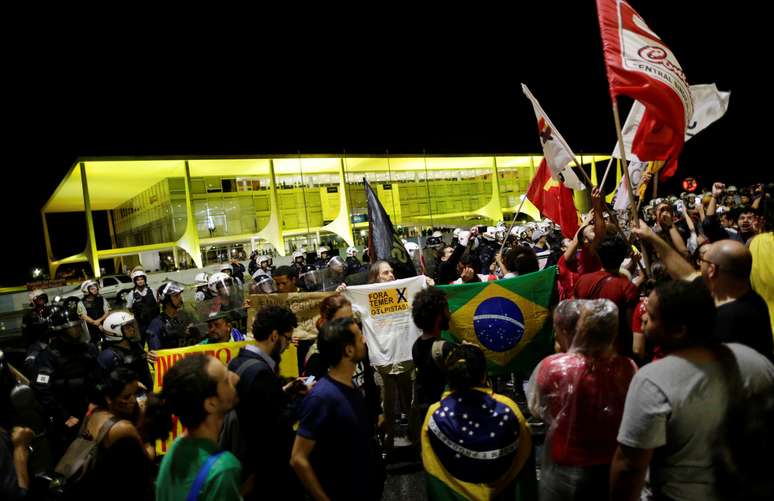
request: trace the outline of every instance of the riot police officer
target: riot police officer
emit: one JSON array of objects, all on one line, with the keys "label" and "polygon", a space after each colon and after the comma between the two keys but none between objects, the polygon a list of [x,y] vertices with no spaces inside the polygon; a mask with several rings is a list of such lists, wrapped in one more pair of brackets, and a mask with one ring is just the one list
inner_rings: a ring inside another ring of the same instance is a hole
[{"label": "riot police officer", "polygon": [[196,344],[201,340],[198,332],[186,325],[179,314],[183,307],[183,300],[182,293],[184,289],[183,285],[174,281],[166,281],[158,288],[157,295],[162,308],[159,316],[153,319],[148,329],[148,345],[150,350],[168,349],[188,346]]},{"label": "riot police officer", "polygon": [[46,307],[48,303],[48,296],[42,289],[35,289],[30,293],[30,297],[32,309],[23,316],[22,323],[22,334],[25,347],[30,345],[45,335],[47,328]]},{"label": "riot police officer", "polygon": [[260,268],[260,270],[264,272],[263,274],[271,276],[272,272],[272,268],[271,265],[272,261],[271,257],[267,255],[263,255],[258,259],[258,263]]},{"label": "riot police officer", "polygon": [[358,259],[357,256],[358,251],[356,247],[349,246],[346,251],[346,255],[347,275],[350,275],[364,271],[366,269]]},{"label": "riot police officer", "polygon": [[148,389],[152,389],[152,380],[148,364],[148,357],[141,344],[141,339],[139,323],[131,313],[124,311],[114,311],[109,314],[102,324],[104,349],[99,355],[97,361],[103,376],[108,376],[115,368],[124,367],[133,371],[138,376],[138,380]]},{"label": "riot police officer", "polygon": [[247,271],[250,276],[253,276],[258,269],[259,265],[257,261],[259,254],[257,250],[253,250],[250,255],[248,264]]},{"label": "riot police officer", "polygon": [[318,258],[314,264],[317,269],[322,269],[326,267],[330,258],[330,251],[329,247],[325,246],[320,246],[318,249]]},{"label": "riot police officer", "polygon": [[92,344],[97,345],[101,342],[101,334],[100,325],[111,309],[106,299],[99,294],[99,285],[97,281],[93,280],[86,280],[81,286],[81,291],[83,295],[82,301],[78,303],[77,311],[83,321],[87,323],[88,331]]},{"label": "riot police officer", "polygon": [[[147,329],[154,318],[159,315],[159,305],[154,292],[147,284],[147,277],[144,270],[140,269],[135,269],[130,276],[134,283],[134,287],[131,292],[127,295],[127,307],[132,313],[138,325],[139,341],[143,346],[147,338]],[[106,332],[103,325],[103,333]]]},{"label": "riot police officer", "polygon": [[210,304],[210,313],[225,311],[232,311],[232,318],[235,327],[241,331],[244,331],[246,326],[246,314],[243,306],[241,290],[236,284],[234,279],[225,273],[214,273],[209,278],[208,284],[210,291],[214,298]]},{"label": "riot police officer", "polygon": [[80,421],[85,414],[88,407],[88,389],[95,382],[97,374],[97,348],[86,340],[88,335],[84,321],[61,303],[54,303],[48,307],[48,338],[34,343],[28,350],[24,365],[32,387],[46,415],[52,440],[52,446],[56,452],[63,453],[70,441],[77,435]]}]

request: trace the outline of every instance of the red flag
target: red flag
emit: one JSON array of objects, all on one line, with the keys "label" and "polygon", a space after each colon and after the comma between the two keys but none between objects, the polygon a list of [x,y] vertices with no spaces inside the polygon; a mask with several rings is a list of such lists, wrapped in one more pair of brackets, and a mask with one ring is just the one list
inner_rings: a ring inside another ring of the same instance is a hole
[{"label": "red flag", "polygon": [[596,0],[610,93],[613,100],[620,95],[626,95],[642,103],[646,109],[632,143],[632,152],[643,161],[676,159],[683,146],[687,123],[693,114],[693,102],[689,85],[679,63],[671,51],[647,25],[628,3],[622,0]]},{"label": "red flag", "polygon": [[538,209],[544,215],[560,226],[562,234],[568,238],[573,238],[579,227],[577,211],[574,203],[572,190],[568,188],[558,181],[553,179],[544,158],[541,162],[538,170],[531,182],[526,196]]}]

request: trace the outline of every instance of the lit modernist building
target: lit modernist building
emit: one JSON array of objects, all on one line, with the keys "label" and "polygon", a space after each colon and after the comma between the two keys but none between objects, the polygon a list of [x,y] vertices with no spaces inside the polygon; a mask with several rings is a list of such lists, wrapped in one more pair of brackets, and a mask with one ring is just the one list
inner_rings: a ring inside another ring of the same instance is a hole
[{"label": "lit modernist building", "polygon": [[[408,238],[430,227],[488,225],[512,218],[542,158],[536,155],[396,156],[302,156],[190,158],[79,158],[41,210],[51,278],[64,263],[88,262],[99,275],[99,260],[114,259],[124,270],[141,261],[147,268],[158,267],[159,259],[168,259],[176,265],[200,267],[234,253],[256,249],[284,256],[303,246],[312,251],[322,240],[336,244],[364,246],[363,230],[368,224],[363,179],[369,181],[394,224],[401,227]],[[83,253],[57,259],[49,237],[46,214],[59,212],[85,212],[88,238]],[[97,249],[92,211],[107,211],[112,249]],[[578,156],[578,162],[587,166],[610,159],[607,155]],[[527,201],[520,211],[534,218],[540,215]]]}]

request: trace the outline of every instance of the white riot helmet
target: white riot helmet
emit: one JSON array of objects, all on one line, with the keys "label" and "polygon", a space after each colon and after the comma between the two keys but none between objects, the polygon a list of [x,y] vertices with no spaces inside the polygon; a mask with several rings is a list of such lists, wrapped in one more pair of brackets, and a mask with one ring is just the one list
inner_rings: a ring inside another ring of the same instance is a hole
[{"label": "white riot helmet", "polygon": [[299,258],[305,259],[305,256],[303,252],[299,251],[295,251],[294,253],[293,251],[292,258],[293,262],[297,262],[295,261]]},{"label": "white riot helmet", "polygon": [[486,240],[490,241],[494,241],[496,239],[496,235],[497,229],[496,227],[489,226],[483,234],[482,237]]},{"label": "white riot helmet", "polygon": [[89,294],[89,293],[88,289],[93,286],[97,287],[98,291],[99,289],[99,285],[97,281],[93,280],[87,280],[82,283],[81,287],[81,291],[84,295],[84,296]]},{"label": "white riot helmet", "polygon": [[408,241],[404,245],[405,248],[411,258],[413,259],[419,250],[419,246],[417,243]]},{"label": "white riot helmet", "polygon": [[358,252],[358,249],[355,247],[351,247],[351,246],[346,249],[346,256],[349,257],[356,257]]},{"label": "white riot helmet", "polygon": [[463,230],[460,228],[455,228],[453,231],[453,235],[454,239],[458,239],[460,232]]},{"label": "white riot helmet", "polygon": [[218,268],[220,273],[226,273],[230,276],[232,276],[233,272],[233,267],[230,263],[226,262],[225,262]]},{"label": "white riot helmet", "polygon": [[208,281],[209,277],[208,273],[204,272],[201,272],[196,275],[195,274],[194,280],[195,284],[198,288],[200,286],[204,286],[208,285]]},{"label": "white riot helmet", "polygon": [[258,264],[269,263],[269,262],[271,259],[269,256],[265,255],[264,255],[258,258]]},{"label": "white riot helmet", "polygon": [[277,292],[276,284],[272,277],[265,273],[261,274],[257,273],[254,275],[255,283],[252,288],[255,292],[260,293],[268,294]]},{"label": "white riot helmet", "polygon": [[433,232],[431,236],[433,237],[442,238],[443,235],[441,231],[436,230],[436,231]]},{"label": "white riot helmet", "polygon": [[170,301],[172,296],[180,294],[184,291],[184,286],[176,281],[167,281],[160,286],[157,291],[157,296],[160,303],[164,304]]},{"label": "white riot helmet", "polygon": [[505,240],[506,232],[507,230],[504,228],[497,228],[496,234],[496,238],[498,242],[501,242]]},{"label": "white riot helmet", "polygon": [[133,281],[137,278],[141,277],[145,278],[147,283],[147,276],[145,271],[141,269],[137,269],[133,271],[132,271],[130,275],[130,277]]},{"label": "white riot helmet", "polygon": [[139,327],[134,316],[130,313],[126,311],[116,311],[109,314],[105,319],[101,327],[106,341],[111,342],[119,342],[125,339],[140,339],[140,334]]},{"label": "white riot helmet", "polygon": [[327,267],[333,271],[337,273],[342,274],[346,272],[347,266],[345,261],[341,257],[337,256],[333,256],[327,263]]},{"label": "white riot helmet", "polygon": [[210,290],[213,294],[217,295],[219,291],[219,286],[223,288],[226,292],[226,293],[230,295],[230,289],[233,285],[233,280],[230,275],[222,272],[218,272],[211,275],[208,280],[208,285]]},{"label": "white riot helmet", "polygon": [[326,246],[320,246],[318,249],[318,254],[321,258],[323,253],[329,253],[330,251],[330,249]]}]

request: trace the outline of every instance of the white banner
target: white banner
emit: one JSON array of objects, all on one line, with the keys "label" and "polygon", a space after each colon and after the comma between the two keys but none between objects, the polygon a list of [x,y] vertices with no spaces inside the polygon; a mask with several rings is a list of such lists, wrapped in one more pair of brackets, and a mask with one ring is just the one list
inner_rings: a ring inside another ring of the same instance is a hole
[{"label": "white banner", "polygon": [[364,333],[369,352],[370,363],[375,366],[380,366],[412,360],[412,348],[415,341],[422,333],[413,322],[412,315],[413,298],[418,292],[426,287],[425,276],[419,276],[383,283],[347,287],[343,294],[352,304],[353,311],[358,313],[362,321]]},{"label": "white banner", "polygon": [[[686,126],[685,142],[722,117],[727,111],[731,93],[719,91],[714,83],[712,84],[701,84],[689,86],[694,102],[694,109],[692,117]],[[638,161],[637,157],[631,153],[632,142],[645,109],[641,102],[635,101],[630,111],[622,130],[624,146],[627,160]],[[617,143],[611,156],[621,158],[619,147]]]}]

